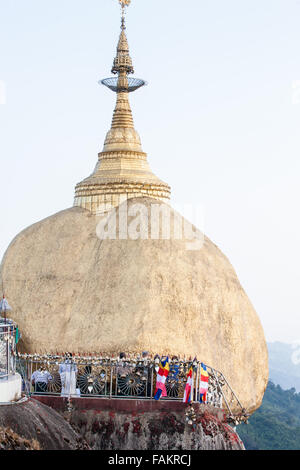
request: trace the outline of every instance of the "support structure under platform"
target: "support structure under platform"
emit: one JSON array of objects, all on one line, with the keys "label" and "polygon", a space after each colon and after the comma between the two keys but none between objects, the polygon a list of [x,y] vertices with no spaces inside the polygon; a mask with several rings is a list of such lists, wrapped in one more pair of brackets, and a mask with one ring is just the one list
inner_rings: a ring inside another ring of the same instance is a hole
[{"label": "support structure under platform", "polygon": [[121,399],[111,400],[107,399],[75,398],[68,399],[62,397],[38,396],[32,398],[52,408],[68,417],[68,421],[76,432],[86,439],[91,449],[98,450],[233,450],[244,450],[244,445],[235,431],[226,421],[226,415],[222,410],[207,405],[195,404],[191,405],[178,402],[173,402]]}]

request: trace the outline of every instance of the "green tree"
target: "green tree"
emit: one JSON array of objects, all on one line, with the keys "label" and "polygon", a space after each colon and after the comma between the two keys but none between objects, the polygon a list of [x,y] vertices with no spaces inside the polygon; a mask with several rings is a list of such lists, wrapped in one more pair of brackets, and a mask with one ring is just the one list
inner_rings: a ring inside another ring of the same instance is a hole
[{"label": "green tree", "polygon": [[283,390],[279,385],[269,382],[263,401],[262,405],[251,417],[248,425],[244,424],[238,426],[237,430],[244,443],[247,450],[300,450],[300,393],[296,393],[295,387],[289,390]]}]

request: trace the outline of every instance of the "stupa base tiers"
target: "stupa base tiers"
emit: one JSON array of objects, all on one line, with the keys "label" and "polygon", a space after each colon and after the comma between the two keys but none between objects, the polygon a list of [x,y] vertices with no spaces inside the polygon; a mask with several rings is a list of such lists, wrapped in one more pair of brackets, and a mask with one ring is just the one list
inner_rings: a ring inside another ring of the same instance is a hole
[{"label": "stupa base tiers", "polygon": [[71,398],[71,404],[66,397],[35,397],[38,401],[47,405],[62,413],[69,409],[70,417],[70,423],[74,430],[87,440],[90,447],[95,450],[244,450],[244,445],[235,431],[226,422],[225,413],[207,405],[193,404],[196,416],[195,423],[189,424],[186,418],[186,414],[189,404],[159,401],[131,399],[111,399]]},{"label": "stupa base tiers", "polygon": [[169,204],[170,197],[168,192],[161,188],[152,188],[147,189],[143,187],[128,185],[125,189],[123,183],[121,191],[118,187],[111,188],[110,190],[106,188],[106,190],[99,194],[91,195],[92,191],[91,190],[87,191],[87,195],[85,195],[85,190],[80,188],[74,200],[74,207],[81,207],[89,211],[93,214],[100,214],[109,212],[113,208],[115,208],[125,201],[130,199],[142,197],[147,197],[155,199]]}]

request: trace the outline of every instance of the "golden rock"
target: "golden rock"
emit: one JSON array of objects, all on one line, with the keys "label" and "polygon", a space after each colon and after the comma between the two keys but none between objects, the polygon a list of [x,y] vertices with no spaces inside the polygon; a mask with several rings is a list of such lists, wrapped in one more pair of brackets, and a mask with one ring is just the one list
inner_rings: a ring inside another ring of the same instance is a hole
[{"label": "golden rock", "polygon": [[[75,207],[59,213],[30,227],[17,236],[8,249],[1,267],[0,279],[4,281],[7,296],[14,307],[14,319],[18,323],[23,334],[22,347],[24,351],[46,353],[75,350],[81,353],[88,351],[103,351],[104,355],[117,355],[122,351],[138,355],[145,349],[151,354],[167,354],[185,357],[193,356],[223,373],[238,396],[244,407],[252,411],[260,405],[268,378],[268,355],[263,331],[259,320],[230,263],[214,243],[205,237],[202,249],[194,251],[187,250],[187,239],[177,240],[172,235],[169,240],[160,239],[117,240],[102,240],[97,237],[96,230],[97,218],[89,211]],[[147,197],[128,200],[128,211],[136,203],[142,204],[149,209],[158,201]],[[122,208],[122,204],[116,211],[117,216]],[[149,234],[152,229],[149,221]]]}]

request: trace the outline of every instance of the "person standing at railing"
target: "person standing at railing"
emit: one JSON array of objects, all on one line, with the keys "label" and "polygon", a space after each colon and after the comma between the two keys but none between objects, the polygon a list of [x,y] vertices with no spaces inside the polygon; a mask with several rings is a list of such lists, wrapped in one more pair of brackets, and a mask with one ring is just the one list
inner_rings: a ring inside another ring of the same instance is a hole
[{"label": "person standing at railing", "polygon": [[40,368],[33,373],[31,377],[31,381],[32,385],[34,388],[35,393],[46,393],[48,384],[52,379],[52,377],[50,373],[45,369],[41,370]]},{"label": "person standing at railing", "polygon": [[172,363],[170,366],[170,371],[166,381],[167,395],[173,398],[178,398],[179,396],[179,376],[180,368],[178,356],[172,356]]},{"label": "person standing at railing", "polygon": [[149,352],[147,351],[143,351],[142,353],[142,357],[144,362],[143,375],[142,380],[146,382],[146,395],[147,397],[151,397],[151,392],[152,388],[151,381],[152,379],[150,365],[150,361]]},{"label": "person standing at railing", "polygon": [[130,374],[132,371],[132,367],[129,362],[126,361],[126,354],[123,352],[121,352],[119,358],[119,362],[116,368],[116,371],[117,375],[123,378]]},{"label": "person standing at railing", "polygon": [[142,354],[142,360],[136,368],[135,371],[136,376],[137,376],[140,381],[141,386],[139,391],[136,396],[147,397],[151,397],[151,376],[149,364],[150,359],[148,351],[143,351]]},{"label": "person standing at railing", "polygon": [[61,396],[76,396],[78,395],[76,387],[76,379],[78,370],[77,365],[73,362],[73,358],[71,353],[67,353],[65,357],[64,363],[60,364],[59,368],[59,372],[61,380],[62,387]]},{"label": "person standing at railing", "polygon": [[116,376],[117,394],[121,396],[125,396],[128,394],[124,391],[123,387],[127,388],[126,384],[126,380],[132,380],[128,378],[133,372],[134,369],[130,362],[129,358],[128,361],[125,352],[121,352],[119,356],[119,360],[117,365],[116,366]]}]

